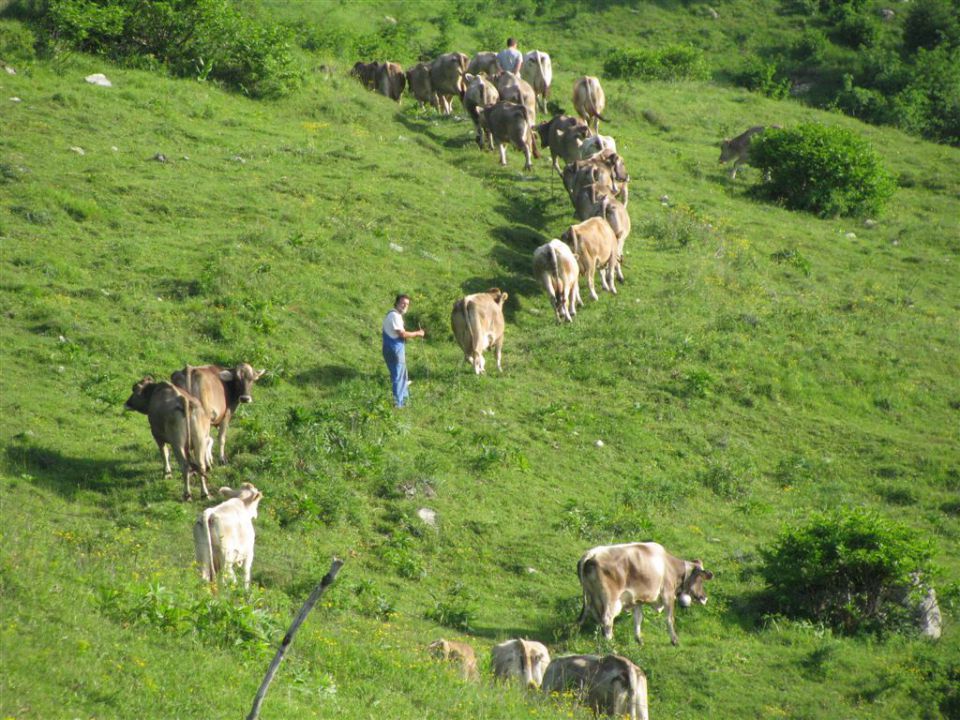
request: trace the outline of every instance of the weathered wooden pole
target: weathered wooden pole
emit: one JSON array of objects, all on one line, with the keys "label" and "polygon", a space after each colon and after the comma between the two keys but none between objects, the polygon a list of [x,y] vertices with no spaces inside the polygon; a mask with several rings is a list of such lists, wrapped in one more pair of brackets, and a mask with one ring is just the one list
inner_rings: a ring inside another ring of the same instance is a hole
[{"label": "weathered wooden pole", "polygon": [[256,695],[251,711],[246,720],[257,720],[264,698],[280,664],[295,635],[304,621],[324,592],[334,581],[343,563],[341,559],[334,557],[330,569],[313,591],[293,621],[268,669],[264,679]]}]

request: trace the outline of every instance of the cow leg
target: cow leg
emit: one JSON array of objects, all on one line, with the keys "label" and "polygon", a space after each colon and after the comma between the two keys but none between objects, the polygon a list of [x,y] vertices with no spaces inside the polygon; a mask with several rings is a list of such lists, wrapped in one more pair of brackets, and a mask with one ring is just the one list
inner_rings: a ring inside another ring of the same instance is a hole
[{"label": "cow leg", "polygon": [[608,288],[611,293],[618,294],[615,285],[615,278],[617,267],[618,267],[615,256],[608,261],[606,272],[608,283]]},{"label": "cow leg", "polygon": [[225,453],[225,448],[227,431],[230,418],[226,414],[223,418],[218,430],[218,437],[217,441],[218,445],[218,452],[219,462],[222,466],[227,464]]},{"label": "cow leg", "polygon": [[167,478],[171,477],[172,473],[169,456],[169,448],[167,444],[161,440],[157,440],[157,442],[164,466],[164,477]]},{"label": "cow leg", "polygon": [[502,143],[499,144],[500,160],[500,164],[505,167],[507,163],[506,156],[506,145]]},{"label": "cow leg", "polygon": [[183,496],[183,500],[188,501],[192,500],[192,495],[190,485],[190,477],[191,471],[189,459],[186,455],[184,447],[174,446],[174,453],[181,470],[184,488]]},{"label": "cow leg", "polygon": [[501,335],[501,337],[495,345],[496,357],[496,361],[498,372],[502,372],[501,358],[502,350],[503,339]]},{"label": "cow leg", "polygon": [[595,283],[596,261],[595,257],[589,261],[587,268],[587,278],[590,297],[595,301],[599,299],[595,289]]},{"label": "cow leg", "polygon": [[641,633],[641,627],[643,618],[641,605],[638,605],[633,608],[634,630],[635,637],[639,645],[643,644]]},{"label": "cow leg", "polygon": [[678,644],[678,637],[675,630],[674,613],[674,604],[671,600],[666,603],[666,619],[669,633],[672,645],[677,646]]},{"label": "cow leg", "polygon": [[523,150],[525,158],[525,164],[524,169],[527,173],[532,170],[531,149],[529,141],[523,145]]},{"label": "cow leg", "polygon": [[253,559],[253,552],[251,547],[250,551],[244,559],[244,589],[248,591],[251,581],[251,574]]}]

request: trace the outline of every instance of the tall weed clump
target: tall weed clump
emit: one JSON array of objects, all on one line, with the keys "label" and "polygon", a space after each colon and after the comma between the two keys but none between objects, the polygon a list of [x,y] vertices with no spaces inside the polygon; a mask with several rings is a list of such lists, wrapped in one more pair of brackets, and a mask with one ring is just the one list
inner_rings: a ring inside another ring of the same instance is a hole
[{"label": "tall weed clump", "polygon": [[272,97],[284,95],[299,85],[301,75],[290,49],[291,34],[282,27],[247,16],[228,0],[160,0],[146,4],[135,0],[52,0],[39,11],[36,19],[49,41],[51,52],[66,47],[105,56],[118,63],[138,67],[163,66],[176,76],[218,81],[253,97]]},{"label": "tall weed clump", "polygon": [[915,577],[926,577],[930,571],[931,547],[912,530],[869,511],[858,509],[842,509],[830,514],[815,514],[805,525],[784,529],[773,545],[761,551],[763,561],[761,573],[768,587],[775,610],[790,617],[820,622],[846,634],[901,629],[910,619],[911,611],[903,601],[917,587]]},{"label": "tall weed clump", "polygon": [[894,182],[891,175],[882,166],[879,157],[868,143],[848,130],[811,123],[791,129],[771,129],[754,137],[750,150],[751,164],[762,170],[766,180],[757,186],[757,193],[782,202],[788,208],[808,211],[824,216],[877,214],[894,193]]},{"label": "tall weed clump", "polygon": [[691,46],[677,45],[670,45],[656,50],[640,49],[617,49],[608,53],[603,66],[604,73],[607,77],[629,79],[674,81],[685,80],[701,80],[709,78],[709,70],[702,51]]}]

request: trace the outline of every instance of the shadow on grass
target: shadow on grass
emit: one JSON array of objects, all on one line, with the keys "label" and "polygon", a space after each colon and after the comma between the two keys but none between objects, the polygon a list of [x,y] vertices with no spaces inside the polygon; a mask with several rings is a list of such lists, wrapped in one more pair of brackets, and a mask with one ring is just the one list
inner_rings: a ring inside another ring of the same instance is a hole
[{"label": "shadow on grass", "polygon": [[[14,444],[5,449],[8,467],[29,476],[34,484],[57,492],[66,499],[72,499],[78,491],[89,490],[102,493],[141,487],[146,480],[139,464],[104,459],[68,457],[57,450],[33,445]],[[156,477],[160,478],[162,470],[159,456],[151,442],[151,454],[156,456]]]},{"label": "shadow on grass", "polygon": [[361,373],[355,368],[342,365],[324,365],[307,369],[291,376],[289,380],[298,385],[319,385],[332,386],[361,377]]}]

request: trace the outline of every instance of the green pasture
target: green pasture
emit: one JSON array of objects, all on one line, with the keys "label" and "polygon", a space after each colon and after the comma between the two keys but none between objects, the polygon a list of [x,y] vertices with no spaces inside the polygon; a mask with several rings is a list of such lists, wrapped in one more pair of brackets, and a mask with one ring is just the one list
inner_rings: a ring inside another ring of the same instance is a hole
[{"label": "green pasture", "polygon": [[[491,681],[489,647],[512,636],[541,640],[553,654],[616,651],[636,661],[649,676],[651,718],[947,718],[960,716],[960,268],[960,153],[887,128],[712,83],[634,83],[606,80],[608,124],[631,175],[625,282],[562,327],[530,272],[532,251],[574,222],[571,205],[544,157],[527,176],[515,150],[504,167],[476,146],[465,114],[445,119],[366,91],[346,74],[355,59],[326,51],[302,54],[309,71],[303,89],[283,100],[257,102],[195,80],[176,80],[73,53],[24,63],[0,82],[0,718],[243,718],[286,627],[336,555],[346,560],[339,578],[298,634],[263,706],[262,718],[588,718],[588,709]],[[932,541],[945,634],[937,643],[909,634],[851,637],[770,613],[764,601],[759,551],[812,512],[852,506],[873,509]],[[209,590],[193,565],[192,523],[207,502],[182,503],[178,478],[166,480],[145,417],[121,409],[134,383],[148,373],[162,379],[185,364],[242,362],[268,371],[231,425],[228,466],[212,471],[213,487],[253,482],[262,492],[252,590]],[[794,126],[808,121],[842,126],[866,138],[898,181],[897,192],[880,217],[821,219],[753,199],[760,172],[746,167],[734,182],[717,162],[720,139],[759,123]],[[663,619],[648,609],[641,648],[624,616],[609,644],[591,622],[578,633],[577,558],[592,545],[650,539],[714,571],[708,606],[678,611],[679,648],[671,647]],[[493,286],[509,292],[503,373],[474,378],[448,328],[454,299]],[[380,323],[398,291],[413,296],[407,325],[428,331],[407,350],[413,386],[410,408],[394,411],[380,348]],[[435,31],[427,4],[311,4],[295,17],[293,3],[269,3],[277,19],[333,26],[362,15],[374,28],[381,14],[418,20],[426,43]],[[555,19],[549,29],[558,104],[565,106],[574,78],[602,67],[579,36]],[[692,5],[608,3],[605,45],[662,16],[679,29],[700,11]],[[424,646],[442,636],[475,645],[484,680],[472,685],[427,657]],[[524,50],[539,45],[532,16],[449,29],[466,50],[515,29]],[[112,89],[83,82],[94,71],[108,74]],[[416,517],[423,506],[437,512],[436,528]]]}]

